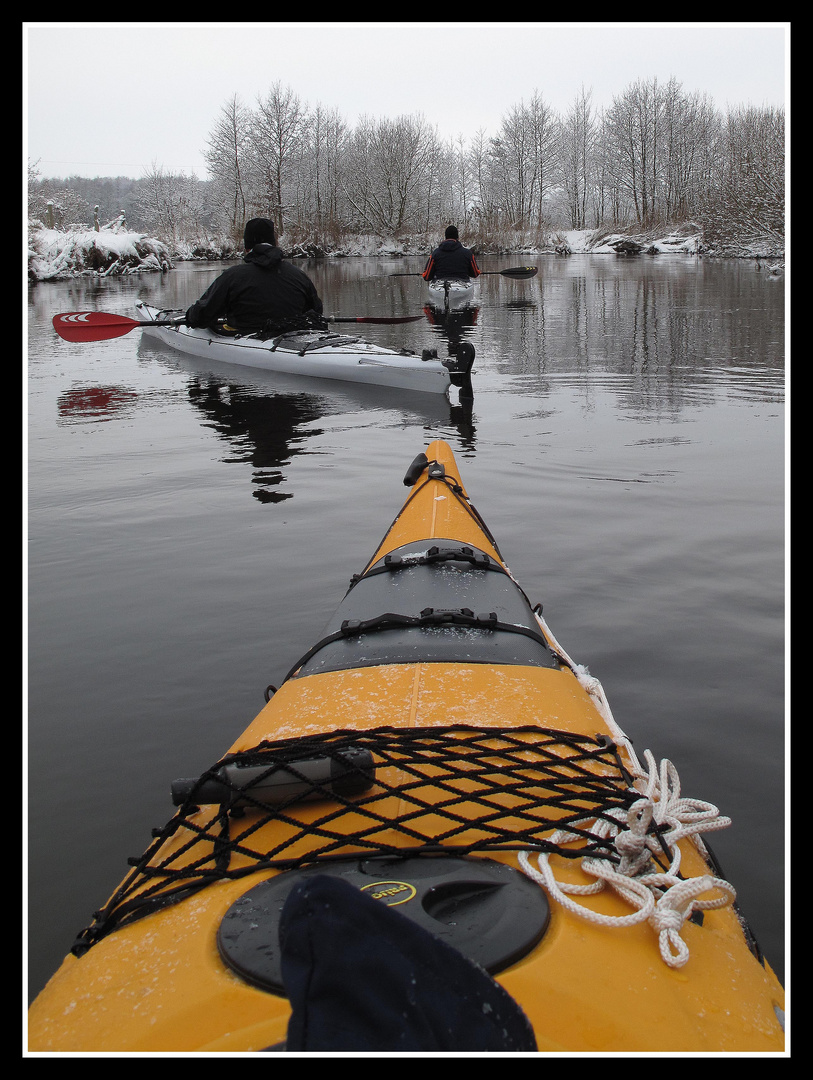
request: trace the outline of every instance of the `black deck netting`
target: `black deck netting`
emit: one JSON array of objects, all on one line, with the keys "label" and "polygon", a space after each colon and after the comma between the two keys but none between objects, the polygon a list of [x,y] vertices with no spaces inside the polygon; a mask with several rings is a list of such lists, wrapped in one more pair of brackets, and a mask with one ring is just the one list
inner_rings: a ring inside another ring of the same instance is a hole
[{"label": "black deck netting", "polygon": [[[153,830],[154,841],[142,856],[128,860],[135,869],[77,939],[72,952],[79,956],[112,930],[184,898],[215,881],[238,878],[265,869],[286,870],[327,860],[361,856],[466,855],[511,850],[537,850],[575,858],[587,855],[619,861],[610,841],[589,830],[589,824],[639,800],[612,740],[535,727],[496,729],[455,726],[407,729],[383,727],[261,743],[253,749],[225,757],[175,797],[180,809],[164,828]],[[565,828],[583,840],[577,851],[550,843],[552,831]]]}]

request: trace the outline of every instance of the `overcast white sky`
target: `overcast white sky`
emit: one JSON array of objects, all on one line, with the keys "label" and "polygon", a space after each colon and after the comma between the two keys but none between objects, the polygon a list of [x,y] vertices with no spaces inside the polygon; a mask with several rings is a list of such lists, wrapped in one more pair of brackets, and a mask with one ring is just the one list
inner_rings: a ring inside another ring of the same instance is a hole
[{"label": "overcast white sky", "polygon": [[503,114],[537,91],[557,111],[566,112],[582,87],[592,91],[594,105],[606,106],[635,80],[676,77],[687,92],[706,92],[720,109],[741,104],[788,106],[790,23],[545,23],[541,22],[85,23],[23,23],[25,153],[44,176],[143,176],[153,165],[206,178],[203,150],[223,104],[235,93],[252,109],[277,80],[293,90],[305,104],[336,108],[351,126],[365,113],[374,117],[422,114],[446,138],[497,133]]}]

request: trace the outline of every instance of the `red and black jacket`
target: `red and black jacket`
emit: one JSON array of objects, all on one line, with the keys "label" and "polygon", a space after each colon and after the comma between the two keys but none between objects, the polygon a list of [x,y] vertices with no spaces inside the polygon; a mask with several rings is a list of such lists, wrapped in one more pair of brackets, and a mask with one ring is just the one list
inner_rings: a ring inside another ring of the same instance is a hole
[{"label": "red and black jacket", "polygon": [[464,247],[459,240],[448,239],[443,241],[432,253],[421,277],[428,281],[439,279],[464,279],[475,278],[481,274],[473,252],[469,249]]}]

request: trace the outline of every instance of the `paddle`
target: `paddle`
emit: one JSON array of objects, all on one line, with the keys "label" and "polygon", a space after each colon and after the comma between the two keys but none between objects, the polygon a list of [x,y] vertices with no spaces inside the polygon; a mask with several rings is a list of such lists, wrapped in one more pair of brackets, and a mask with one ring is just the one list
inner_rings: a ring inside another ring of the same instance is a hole
[{"label": "paddle", "polygon": [[[124,335],[137,328],[184,325],[186,321],[184,317],[156,321],[147,323],[124,316],[101,312],[81,311],[55,315],[52,320],[54,328],[59,336],[70,342],[90,342],[110,339]],[[347,317],[325,316],[326,321],[340,323],[359,323],[396,324],[422,320],[424,315],[399,317]]]},{"label": "paddle", "polygon": [[499,271],[481,271],[481,275],[498,275],[517,278],[530,278],[536,276],[538,272],[538,267],[529,266],[509,268]]},{"label": "paddle", "polygon": [[[535,276],[538,272],[538,267],[529,266],[508,268],[498,271],[481,271],[481,275],[497,275],[518,278],[530,278]],[[420,272],[400,272],[391,274],[388,276],[424,276]]]},{"label": "paddle", "polygon": [[362,323],[385,324],[395,324],[421,320],[422,316],[391,317],[345,317],[323,316],[329,322],[351,322]]}]

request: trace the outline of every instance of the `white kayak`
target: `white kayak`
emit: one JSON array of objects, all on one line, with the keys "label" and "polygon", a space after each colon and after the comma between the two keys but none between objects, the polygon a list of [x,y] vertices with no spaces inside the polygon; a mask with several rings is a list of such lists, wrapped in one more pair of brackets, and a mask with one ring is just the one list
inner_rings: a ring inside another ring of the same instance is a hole
[{"label": "white kayak", "polygon": [[441,359],[427,349],[421,354],[406,349],[394,350],[365,341],[359,337],[321,331],[295,331],[267,338],[255,334],[241,335],[179,325],[150,325],[183,316],[183,312],[158,309],[142,302],[136,302],[137,317],[143,325],[142,333],[158,340],[186,355],[284,373],[448,395],[451,386],[459,386],[462,393],[471,393],[470,372],[474,354]]},{"label": "white kayak", "polygon": [[432,306],[444,311],[458,310],[472,304],[478,284],[477,279],[471,278],[467,280],[455,279],[435,279],[425,283],[428,301]]}]

